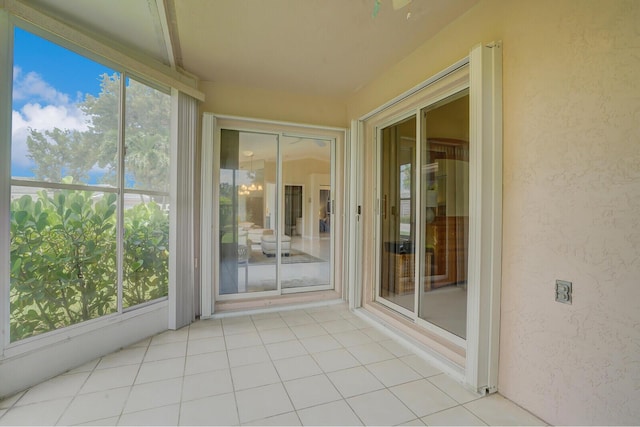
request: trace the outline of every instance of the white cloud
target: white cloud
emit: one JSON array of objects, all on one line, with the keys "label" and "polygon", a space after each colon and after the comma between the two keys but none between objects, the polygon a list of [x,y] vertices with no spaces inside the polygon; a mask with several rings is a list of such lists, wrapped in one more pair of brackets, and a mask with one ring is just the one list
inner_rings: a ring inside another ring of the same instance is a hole
[{"label": "white cloud", "polygon": [[36,72],[23,73],[19,67],[14,67],[14,89],[13,96],[14,100],[27,101],[20,109],[12,111],[12,164],[19,166],[28,166],[33,163],[26,157],[28,153],[26,142],[31,128],[40,131],[51,130],[56,127],[65,130],[77,130],[82,131],[87,130],[89,122],[88,118],[78,107],[76,103],[70,102],[69,96],[58,91],[46,82]]},{"label": "white cloud", "polygon": [[49,130],[54,128],[85,131],[88,127],[87,118],[81,110],[74,105],[69,106],[51,105],[42,106],[39,104],[33,104],[29,103],[24,105],[20,113],[30,127],[40,130]]},{"label": "white cloud", "polygon": [[39,131],[52,130],[56,127],[65,130],[74,130],[85,131],[88,127],[88,121],[83,112],[73,105],[67,106],[45,105],[27,103],[20,111],[12,110],[12,164],[23,166],[27,166],[33,163],[26,156],[28,152],[26,141],[31,128]]},{"label": "white cloud", "polygon": [[71,103],[70,99],[68,95],[57,90],[43,79],[38,73],[32,71],[25,74],[20,67],[14,67],[13,82],[13,100],[17,101],[40,102],[48,104],[63,105],[67,105]]}]

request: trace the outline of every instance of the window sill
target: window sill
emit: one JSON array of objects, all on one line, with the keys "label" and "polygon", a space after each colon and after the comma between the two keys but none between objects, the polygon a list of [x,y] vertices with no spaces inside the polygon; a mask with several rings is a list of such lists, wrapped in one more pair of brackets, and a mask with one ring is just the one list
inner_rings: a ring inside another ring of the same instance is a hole
[{"label": "window sill", "polygon": [[134,318],[157,311],[167,309],[169,300],[165,299],[134,309],[121,313],[116,313],[66,327],[58,330],[52,331],[31,337],[7,345],[0,360],[3,360],[23,355],[30,352],[36,351],[45,347],[58,344],[65,341],[69,341],[77,337],[97,331],[106,327],[110,327]]}]

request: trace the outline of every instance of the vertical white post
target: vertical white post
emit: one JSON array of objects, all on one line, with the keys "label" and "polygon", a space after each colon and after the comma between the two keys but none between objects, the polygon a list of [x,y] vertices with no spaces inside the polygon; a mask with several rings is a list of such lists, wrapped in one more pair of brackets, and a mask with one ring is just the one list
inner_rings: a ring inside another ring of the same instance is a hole
[{"label": "vertical white post", "polygon": [[[13,69],[12,65],[13,49],[13,33],[8,14],[4,10],[0,10],[0,141],[0,241],[2,245],[0,249],[0,266],[10,266],[10,204],[11,182],[11,117]],[[9,324],[10,310],[9,292],[10,282],[10,275],[9,268],[0,268],[0,356],[4,356],[4,349],[9,343],[10,328]]]},{"label": "vertical white post", "polygon": [[502,216],[502,59],[500,42],[488,45],[480,45],[473,48],[470,55],[470,204],[470,226],[468,292],[467,343],[465,382],[468,386],[481,393],[497,392],[497,374],[498,366],[501,276]]},{"label": "vertical white post", "polygon": [[118,160],[117,174],[117,206],[116,215],[117,231],[116,240],[117,290],[117,312],[121,314],[123,312],[124,260],[124,211],[125,207],[124,202],[125,175],[126,137],[125,131],[126,127],[126,109],[127,89],[126,85],[128,77],[126,72],[120,73],[119,88],[118,119],[117,162]]},{"label": "vertical white post", "polygon": [[362,272],[361,263],[361,253],[362,247],[361,240],[361,212],[358,212],[358,208],[362,203],[361,198],[362,178],[361,167],[362,159],[361,140],[363,137],[363,123],[358,120],[352,120],[347,143],[348,151],[347,163],[348,167],[346,176],[348,180],[348,184],[347,189],[349,202],[347,206],[348,231],[347,254],[345,265],[348,269],[348,296],[350,308],[359,308],[362,304],[361,297],[363,290],[363,285],[361,279]]},{"label": "vertical white post", "polygon": [[214,233],[213,215],[215,208],[213,201],[213,192],[214,172],[220,168],[214,168],[214,134],[216,127],[216,118],[211,114],[204,114],[202,121],[201,177],[201,222],[200,226],[201,234],[200,270],[201,278],[201,316],[205,318],[211,316],[214,311],[213,299],[214,279],[213,274],[216,257],[214,252],[218,244],[213,240]]},{"label": "vertical white post", "polygon": [[171,96],[171,114],[170,137],[170,188],[169,231],[169,274],[168,297],[169,302],[168,311],[168,329],[177,329],[178,304],[177,299],[178,264],[177,243],[177,211],[178,173],[177,169],[178,145],[178,124],[179,116],[178,111],[179,107],[177,91],[172,89]]}]

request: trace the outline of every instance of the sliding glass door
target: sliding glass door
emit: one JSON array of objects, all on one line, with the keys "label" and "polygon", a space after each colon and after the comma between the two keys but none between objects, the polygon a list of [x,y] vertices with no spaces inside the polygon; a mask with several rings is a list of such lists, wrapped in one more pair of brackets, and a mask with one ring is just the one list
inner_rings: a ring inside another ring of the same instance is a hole
[{"label": "sliding glass door", "polygon": [[409,116],[378,127],[379,177],[379,282],[376,300],[409,317],[461,338],[466,339],[467,279],[469,240],[469,103],[468,89],[413,112]]},{"label": "sliding glass door", "polygon": [[408,311],[413,311],[415,306],[414,290],[415,240],[415,185],[416,117],[411,117],[383,128],[380,133],[381,149],[381,185],[380,252],[381,256],[379,296]]},{"label": "sliding glass door", "polygon": [[357,232],[361,232],[361,248],[356,246],[355,258],[361,267],[362,292],[353,292],[356,307],[360,301],[363,309],[384,322],[388,322],[427,347],[470,389],[482,393],[497,391],[502,243],[502,137],[501,46],[500,42],[475,46],[469,56],[381,106],[352,124],[359,162],[354,163],[362,177],[357,196]]},{"label": "sliding glass door", "polygon": [[285,232],[283,238],[288,249],[284,254],[280,271],[282,287],[285,292],[295,289],[299,291],[305,291],[330,288],[332,265],[331,259],[332,251],[332,213],[331,209],[332,191],[332,141],[327,139],[309,138],[283,135],[281,148],[282,158],[282,176],[284,187],[283,219]]},{"label": "sliding glass door", "polygon": [[332,288],[332,241],[331,234],[333,183],[332,160],[334,140],[276,133],[256,132],[222,128],[220,132],[218,190],[218,256],[217,297],[245,295],[271,295],[288,292],[299,292]]},{"label": "sliding glass door", "polygon": [[423,242],[424,254],[420,274],[422,284],[418,298],[420,318],[461,338],[466,339],[467,289],[469,238],[469,97],[466,91],[421,110],[423,135],[421,139],[422,144],[421,205],[423,214]]},{"label": "sliding glass door", "polygon": [[278,135],[258,133],[242,132],[236,130],[222,129],[220,141],[219,202],[219,291],[221,295],[277,290],[277,279],[275,257],[270,263],[268,257],[276,254],[278,227],[277,214],[276,168],[278,148]]}]

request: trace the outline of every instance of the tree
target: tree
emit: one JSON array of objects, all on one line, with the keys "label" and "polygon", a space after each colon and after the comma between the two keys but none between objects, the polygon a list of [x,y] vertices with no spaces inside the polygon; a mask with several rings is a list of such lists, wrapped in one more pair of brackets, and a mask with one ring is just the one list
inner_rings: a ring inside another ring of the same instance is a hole
[{"label": "tree", "polygon": [[[134,188],[153,189],[168,192],[169,182],[169,162],[170,98],[166,94],[134,80],[130,79],[126,88],[125,141],[126,150],[125,157],[125,174],[132,183]],[[117,108],[120,79],[118,74],[110,76],[102,75],[101,94],[96,98],[89,94],[81,107],[84,113],[92,118],[89,130],[90,137],[99,151],[98,166],[115,171],[115,160],[117,156],[117,136],[112,133],[112,129],[117,129]]]},{"label": "tree", "polygon": [[87,144],[93,148],[94,157],[90,161],[89,167],[96,165],[105,170],[101,183],[115,184],[117,178],[116,174],[118,165],[118,121],[120,98],[120,78],[118,73],[111,75],[105,74],[101,75],[101,91],[98,97],[87,94],[83,103],[78,106],[89,119],[89,128],[85,133]]},{"label": "tree", "polygon": [[82,132],[69,130],[61,130],[55,127],[54,130],[41,132],[32,129],[27,139],[27,144],[29,151],[28,157],[36,162],[36,166],[33,170],[36,179],[51,182],[61,182],[65,176],[72,176],[79,181],[86,181],[89,177],[88,173],[92,166],[87,167],[87,162],[92,156],[90,146],[86,142],[85,136]]},{"label": "tree", "polygon": [[[34,173],[39,180],[58,182],[65,176],[73,176],[75,182],[86,182],[89,178],[89,173],[97,167],[105,171],[99,183],[116,184],[118,164],[118,126],[120,82],[120,76],[115,72],[112,76],[105,74],[101,76],[101,91],[97,97],[88,94],[79,107],[88,119],[88,130],[83,132],[55,128],[51,131],[42,132],[32,129],[27,140],[29,151],[28,157],[35,162]],[[125,156],[125,172],[128,182],[134,188],[168,191],[169,185],[169,164],[170,100],[169,96],[147,85],[129,79],[126,89],[126,94],[124,130],[126,151]]]},{"label": "tree", "polygon": [[127,152],[125,158],[125,170],[134,176],[135,187],[142,188],[169,191],[170,125],[170,97],[161,92],[143,84],[131,80],[127,92],[126,137]]}]

